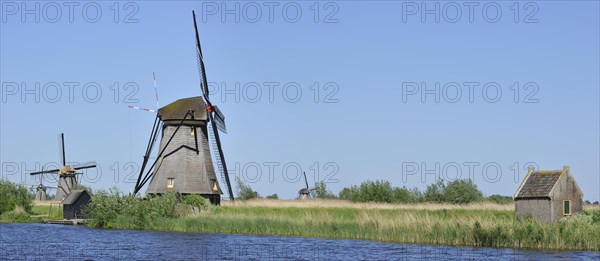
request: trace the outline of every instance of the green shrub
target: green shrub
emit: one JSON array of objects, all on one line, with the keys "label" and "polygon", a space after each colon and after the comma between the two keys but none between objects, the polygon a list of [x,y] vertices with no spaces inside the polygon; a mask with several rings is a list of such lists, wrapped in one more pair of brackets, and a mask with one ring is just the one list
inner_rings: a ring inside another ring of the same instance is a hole
[{"label": "green shrub", "polygon": [[456,204],[465,204],[469,203],[476,202],[483,200],[483,192],[479,191],[476,185],[470,180],[458,180],[452,181],[445,185],[442,193],[443,195],[443,201]]},{"label": "green shrub", "polygon": [[422,193],[416,187],[412,189],[409,189],[405,187],[401,187],[403,188],[394,188],[393,190],[394,198],[394,202],[399,203],[414,203],[422,201]]},{"label": "green shrub", "polygon": [[32,197],[30,196],[26,187],[22,185],[18,185],[8,181],[4,180],[0,180],[0,214],[5,212],[14,210],[16,206],[22,206],[27,213],[31,212],[32,206]]},{"label": "green shrub", "polygon": [[187,195],[183,197],[183,202],[193,207],[197,207],[202,208],[208,206],[207,199],[199,195],[195,194],[190,194],[192,195]]},{"label": "green shrub", "polygon": [[86,190],[90,196],[91,197],[93,197],[93,194],[94,192],[91,187],[80,184],[76,184],[73,189],[74,190]]},{"label": "green shrub", "polygon": [[29,223],[33,221],[30,215],[27,213],[20,211],[9,211],[2,213],[0,216],[0,222],[21,223]]},{"label": "green shrub", "polygon": [[355,202],[382,202],[389,203],[394,202],[394,190],[391,185],[388,181],[379,181],[381,180],[371,181],[367,180],[358,187],[353,186],[349,188],[344,188],[340,193],[340,198],[348,200]]},{"label": "green shrub", "polygon": [[432,202],[444,202],[444,195],[445,185],[442,180],[438,180],[437,182],[427,186],[426,190],[424,194],[425,201]]},{"label": "green shrub", "polygon": [[515,202],[511,196],[506,196],[495,194],[486,198],[486,200],[494,203],[501,204],[510,204]]},{"label": "green shrub", "polygon": [[237,194],[237,199],[242,200],[247,200],[255,198],[258,198],[258,194],[254,191],[253,191],[251,187],[243,182],[239,177],[236,177],[236,181],[238,193]]},{"label": "green shrub", "polygon": [[277,194],[271,194],[273,195],[269,195],[264,198],[278,200],[279,198]]},{"label": "green shrub", "polygon": [[358,196],[359,192],[358,188],[354,185],[353,186],[345,188],[342,189],[339,193],[339,198],[345,200],[356,202],[358,201]]},{"label": "green shrub", "polygon": [[336,197],[332,192],[327,189],[326,184],[324,181],[321,181],[316,183],[314,188],[311,192],[312,197],[314,198],[318,198],[331,199],[336,198]]},{"label": "green shrub", "polygon": [[179,203],[177,194],[173,192],[169,192],[162,195],[144,198],[134,195],[124,196],[116,189],[112,189],[108,191],[98,190],[92,200],[84,210],[85,217],[91,219],[89,226],[107,228],[115,228],[144,229],[161,220],[167,218],[176,218],[207,209],[209,204],[206,199],[198,195],[184,195]]}]

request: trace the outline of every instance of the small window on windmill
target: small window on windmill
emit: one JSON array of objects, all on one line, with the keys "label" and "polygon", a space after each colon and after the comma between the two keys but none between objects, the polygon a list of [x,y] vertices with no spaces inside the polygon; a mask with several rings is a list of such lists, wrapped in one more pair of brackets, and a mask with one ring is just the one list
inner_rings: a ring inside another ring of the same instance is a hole
[{"label": "small window on windmill", "polygon": [[167,188],[169,189],[173,189],[174,187],[174,182],[175,178],[167,178]]},{"label": "small window on windmill", "polygon": [[214,192],[218,192],[218,188],[217,181],[214,179],[210,179],[210,184],[212,188],[212,189]]},{"label": "small window on windmill", "polygon": [[191,131],[191,136],[194,136],[195,134],[195,130],[192,126]]}]

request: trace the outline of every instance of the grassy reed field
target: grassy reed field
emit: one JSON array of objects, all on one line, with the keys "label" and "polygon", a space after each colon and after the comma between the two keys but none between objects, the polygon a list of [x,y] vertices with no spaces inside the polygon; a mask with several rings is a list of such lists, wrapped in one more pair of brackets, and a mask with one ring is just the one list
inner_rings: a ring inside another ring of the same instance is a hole
[{"label": "grassy reed field", "polygon": [[466,209],[489,210],[514,210],[514,204],[499,204],[488,202],[480,202],[463,205],[443,203],[428,203],[408,204],[386,203],[356,203],[344,200],[330,199],[291,200],[252,199],[254,200],[241,201],[239,200],[234,202],[228,201],[223,201],[221,206],[236,206],[259,207],[286,208],[343,208],[366,209],[414,209],[429,210],[452,209]]},{"label": "grassy reed field", "polygon": [[63,212],[62,205],[57,204],[59,203],[53,204],[40,204],[34,203],[32,210],[32,216],[44,219],[62,219],[63,217]]},{"label": "grassy reed field", "polygon": [[336,200],[281,201],[271,200],[250,200],[224,203],[222,207],[211,207],[194,215],[175,218],[150,218],[140,227],[130,217],[119,215],[113,224],[113,228],[132,229],[145,229],[173,231],[293,236],[356,239],[408,243],[420,243],[465,246],[507,247],[541,249],[565,249],[595,251],[600,251],[600,219],[600,212],[585,215],[555,224],[548,225],[530,221],[522,222],[514,219],[513,205],[504,205],[481,203],[467,205],[431,204],[400,205],[394,204],[359,204]]}]

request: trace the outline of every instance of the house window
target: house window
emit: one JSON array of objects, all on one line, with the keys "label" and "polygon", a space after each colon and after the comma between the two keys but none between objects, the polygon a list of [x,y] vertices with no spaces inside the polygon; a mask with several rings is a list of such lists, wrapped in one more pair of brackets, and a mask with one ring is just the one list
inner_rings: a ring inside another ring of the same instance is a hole
[{"label": "house window", "polygon": [[167,188],[169,189],[173,189],[174,187],[174,180],[176,179],[172,178],[167,178]]},{"label": "house window", "polygon": [[569,200],[564,200],[563,203],[563,214],[566,215],[571,215],[571,204],[570,206],[571,201]]}]

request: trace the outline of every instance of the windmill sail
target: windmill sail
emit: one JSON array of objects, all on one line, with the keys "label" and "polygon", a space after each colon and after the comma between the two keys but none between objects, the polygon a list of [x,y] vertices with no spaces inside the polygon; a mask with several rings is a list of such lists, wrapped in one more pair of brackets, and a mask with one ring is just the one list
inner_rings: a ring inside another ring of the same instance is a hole
[{"label": "windmill sail", "polygon": [[218,130],[224,133],[227,133],[227,131],[225,123],[225,117],[218,107],[217,106],[213,106],[213,108],[212,112],[214,113],[214,117],[216,124]]},{"label": "windmill sail", "polygon": [[304,171],[303,173],[305,181],[306,186],[307,190],[309,187],[307,179],[306,174]]},{"label": "windmill sail", "polygon": [[[200,85],[203,96],[208,108],[212,111],[214,107],[213,106],[209,99],[208,85],[206,75],[202,52],[200,42],[196,19],[195,12],[192,10],[195,33],[197,57],[199,68],[200,81]],[[234,201],[234,197],[230,181],[222,147],[221,142],[219,137],[218,128],[215,118],[212,113],[208,113],[209,122],[210,121],[214,137],[214,141],[216,145],[218,152],[217,154],[219,157],[224,175],[229,196],[230,200]],[[224,127],[224,117],[222,117],[223,123],[223,129]]]},{"label": "windmill sail", "polygon": [[60,165],[61,163],[63,167],[64,166],[66,165],[65,151],[64,142],[64,133],[60,133],[58,136],[59,153],[60,161]]}]

